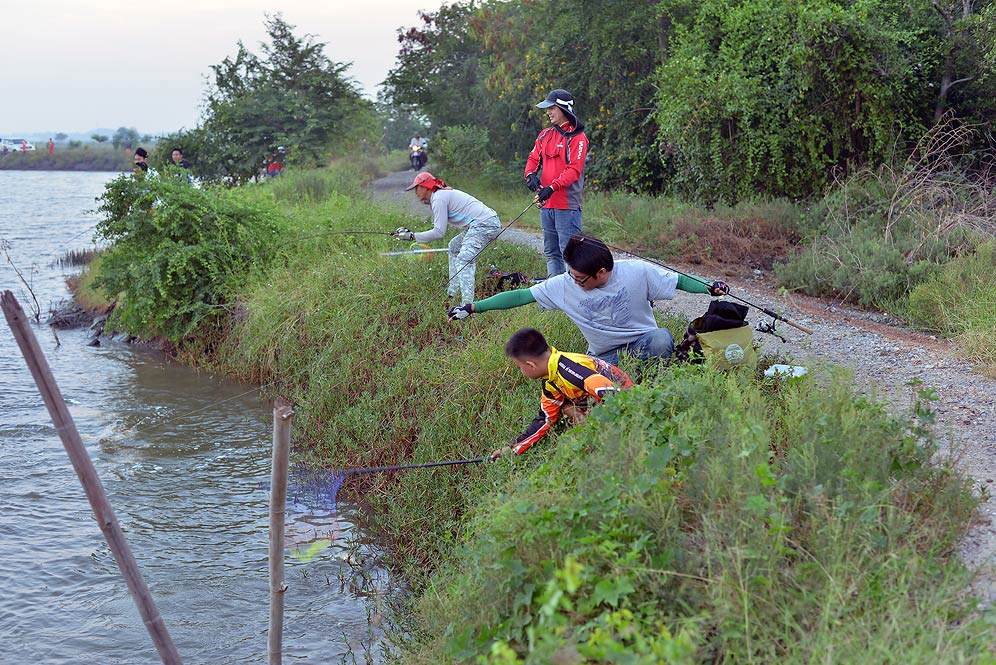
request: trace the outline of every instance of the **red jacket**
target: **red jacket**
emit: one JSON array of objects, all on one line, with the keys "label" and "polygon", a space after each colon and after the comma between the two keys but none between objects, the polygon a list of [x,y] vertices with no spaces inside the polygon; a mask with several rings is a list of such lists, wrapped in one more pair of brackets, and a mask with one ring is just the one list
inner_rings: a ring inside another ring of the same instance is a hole
[{"label": "red jacket", "polygon": [[540,132],[534,146],[527,159],[524,176],[540,171],[540,185],[551,186],[554,192],[544,204],[543,208],[580,210],[583,184],[583,170],[589,145],[582,123],[576,128],[565,122],[566,130],[562,127],[549,127]]}]

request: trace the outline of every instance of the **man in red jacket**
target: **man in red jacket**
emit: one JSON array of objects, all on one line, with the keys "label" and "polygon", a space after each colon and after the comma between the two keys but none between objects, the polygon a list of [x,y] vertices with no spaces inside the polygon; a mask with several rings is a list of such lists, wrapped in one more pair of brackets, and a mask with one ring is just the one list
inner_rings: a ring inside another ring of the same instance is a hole
[{"label": "man in red jacket", "polygon": [[546,109],[551,125],[540,133],[527,159],[524,176],[528,188],[537,194],[536,201],[541,204],[541,218],[548,277],[564,273],[566,269],[562,252],[571,237],[581,232],[581,205],[583,182],[583,170],[589,146],[587,138],[573,108],[574,99],[570,92],[556,88],[537,107]]}]

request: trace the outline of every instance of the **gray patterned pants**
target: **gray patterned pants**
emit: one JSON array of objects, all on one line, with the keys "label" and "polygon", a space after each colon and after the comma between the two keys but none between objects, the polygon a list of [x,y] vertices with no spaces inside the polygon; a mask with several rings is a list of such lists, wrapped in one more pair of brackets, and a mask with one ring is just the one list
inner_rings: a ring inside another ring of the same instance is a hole
[{"label": "gray patterned pants", "polygon": [[448,245],[449,273],[450,280],[447,290],[449,296],[454,298],[459,290],[461,296],[460,304],[466,304],[474,301],[476,266],[475,260],[478,253],[501,232],[501,225],[498,215],[485,220],[476,221],[452,239]]}]

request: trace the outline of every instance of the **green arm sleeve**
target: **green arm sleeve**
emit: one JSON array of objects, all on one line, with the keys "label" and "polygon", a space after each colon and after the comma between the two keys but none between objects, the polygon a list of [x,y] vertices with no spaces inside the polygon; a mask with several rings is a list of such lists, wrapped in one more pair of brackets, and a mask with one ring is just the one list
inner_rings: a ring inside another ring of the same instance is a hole
[{"label": "green arm sleeve", "polygon": [[509,309],[536,302],[529,288],[502,292],[480,301],[474,303],[474,312],[479,313],[494,310]]},{"label": "green arm sleeve", "polygon": [[691,277],[684,275],[678,275],[677,289],[691,293],[695,293],[708,294],[711,283],[703,278],[695,277]]}]

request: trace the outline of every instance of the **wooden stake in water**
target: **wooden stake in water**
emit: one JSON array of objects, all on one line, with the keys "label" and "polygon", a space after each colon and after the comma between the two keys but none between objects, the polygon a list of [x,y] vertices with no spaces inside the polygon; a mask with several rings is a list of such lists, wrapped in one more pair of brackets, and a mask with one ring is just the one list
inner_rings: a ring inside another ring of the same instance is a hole
[{"label": "wooden stake in water", "polygon": [[273,444],[271,478],[271,493],[269,527],[270,618],[268,636],[269,665],[279,665],[282,661],[282,635],[284,604],[284,594],[287,589],[284,579],[285,517],[291,431],[291,419],[294,414],[292,405],[278,397],[274,404],[273,417]]},{"label": "wooden stake in water", "polygon": [[11,291],[7,290],[0,295],[0,305],[28,366],[91,506],[96,520],[107,542],[136,605],[163,663],[168,665],[181,664],[181,659],[129,547],[94,466],[84,445],[44,355],[24,313]]}]

